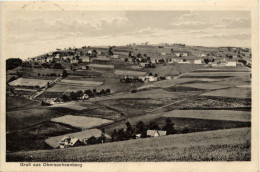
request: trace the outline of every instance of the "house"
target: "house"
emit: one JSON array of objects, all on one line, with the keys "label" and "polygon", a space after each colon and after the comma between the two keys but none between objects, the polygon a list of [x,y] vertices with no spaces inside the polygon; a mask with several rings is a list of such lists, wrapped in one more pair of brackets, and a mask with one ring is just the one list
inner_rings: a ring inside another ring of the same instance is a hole
[{"label": "house", "polygon": [[237,62],[235,61],[227,61],[226,64],[226,66],[236,66],[237,64]]},{"label": "house", "polygon": [[150,63],[140,63],[139,66],[143,68],[144,67],[148,64]]},{"label": "house", "polygon": [[153,137],[164,136],[166,135],[166,131],[158,130],[147,130],[147,136]]},{"label": "house", "polygon": [[167,54],[164,52],[162,52],[159,54],[165,56]]},{"label": "house", "polygon": [[200,59],[196,59],[198,60],[194,60],[194,64],[202,64],[202,60]]},{"label": "house", "polygon": [[71,59],[70,62],[71,63],[73,64],[78,63],[78,60],[76,59]]},{"label": "house", "polygon": [[167,80],[171,80],[172,78],[172,76],[166,76],[165,79]]},{"label": "house", "polygon": [[83,94],[83,96],[78,98],[81,100],[85,100],[89,98],[90,97],[86,94]]},{"label": "house", "polygon": [[60,147],[61,148],[73,147],[81,145],[81,141],[77,138],[64,136],[66,137],[62,138],[60,142],[59,141]]},{"label": "house", "polygon": [[206,57],[208,55],[204,54],[201,54],[200,57]]},{"label": "house", "polygon": [[85,56],[81,58],[82,60],[82,62],[90,62],[90,57],[86,56]]},{"label": "house", "polygon": [[120,56],[116,55],[113,55],[112,58],[116,58],[116,59]]},{"label": "house", "polygon": [[46,62],[50,62],[49,63],[53,62],[54,57],[52,56],[48,57],[47,56]]}]

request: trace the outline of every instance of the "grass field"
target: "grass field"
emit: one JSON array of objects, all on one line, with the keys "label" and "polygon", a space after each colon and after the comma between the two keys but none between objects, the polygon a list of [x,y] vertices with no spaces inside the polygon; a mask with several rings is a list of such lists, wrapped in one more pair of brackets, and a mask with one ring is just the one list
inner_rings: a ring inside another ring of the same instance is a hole
[{"label": "grass field", "polygon": [[44,140],[50,137],[61,135],[69,133],[77,132],[78,130],[66,127],[62,125],[56,124],[49,122],[45,122],[38,125],[22,130],[15,132],[9,133],[6,135],[7,141],[7,150],[12,152],[15,151],[35,150],[44,149],[49,149],[49,147],[45,144]]},{"label": "grass field", "polygon": [[6,114],[6,130],[9,131],[22,129],[35,125],[48,121],[52,118],[57,117],[62,115],[59,112],[53,111],[49,109],[40,107],[35,107],[31,109],[25,108],[25,109],[8,112]]},{"label": "grass field", "polygon": [[103,82],[94,81],[74,80],[63,79],[52,87],[47,90],[47,92],[67,92],[78,91],[80,90],[85,91],[86,89],[90,89],[95,88],[103,84]]},{"label": "grass field", "polygon": [[239,87],[241,88],[232,88],[217,90],[209,92],[202,94],[200,95],[205,96],[222,97],[239,98],[243,99],[247,99],[251,98],[251,88],[243,88]]},{"label": "grass field", "polygon": [[[59,143],[63,137],[64,138],[65,136],[70,137],[74,137],[80,139],[87,139],[93,136],[97,138],[100,137],[102,132],[100,130],[96,129],[89,129],[91,130],[86,130],[81,132],[71,133],[67,134],[54,137],[51,137],[45,140],[46,143],[50,146],[54,148],[58,148],[59,147]],[[105,133],[106,138],[110,138],[110,136],[106,134]]]},{"label": "grass field", "polygon": [[52,122],[55,122],[68,125],[76,128],[85,129],[91,128],[97,126],[101,126],[99,125],[110,123],[114,121],[100,118],[89,117],[83,116],[78,116],[67,115],[60,117],[51,119]]},{"label": "grass field", "polygon": [[125,75],[132,76],[142,76],[146,74],[146,72],[137,71],[123,70],[116,70],[113,72],[117,75],[122,75],[127,76]]},{"label": "grass field", "polygon": [[33,87],[37,86],[42,87],[46,86],[48,82],[52,82],[52,80],[47,80],[35,79],[19,78],[18,79],[13,81],[8,84],[11,86],[33,86]]},{"label": "grass field", "polygon": [[163,118],[164,117],[186,118],[203,119],[216,120],[220,120],[239,121],[250,122],[251,120],[251,112],[244,111],[220,110],[172,110],[174,111],[170,111],[163,114]]},{"label": "grass field", "polygon": [[111,162],[140,161],[216,161],[251,161],[251,147],[250,128],[239,128],[237,129],[231,129],[214,131],[202,132],[186,134],[182,134],[152,138],[134,140],[111,143],[102,144],[83,147],[70,148],[66,149],[33,151],[12,153],[7,153],[7,161],[37,161],[44,162],[42,161],[54,162],[58,161],[69,162]]},{"label": "grass field", "polygon": [[9,111],[16,110],[18,108],[22,108],[31,107],[29,108],[36,106],[40,105],[39,104],[38,102],[34,101],[31,100],[23,97],[6,97],[6,107],[7,112]]},{"label": "grass field", "polygon": [[91,64],[87,65],[90,67],[97,68],[112,69],[114,69],[114,65],[110,65],[96,64]]}]

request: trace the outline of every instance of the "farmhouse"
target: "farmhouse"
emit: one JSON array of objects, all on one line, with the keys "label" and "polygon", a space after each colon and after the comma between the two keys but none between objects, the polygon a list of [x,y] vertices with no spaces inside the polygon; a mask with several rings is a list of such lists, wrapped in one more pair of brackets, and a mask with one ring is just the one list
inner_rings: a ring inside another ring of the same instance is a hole
[{"label": "farmhouse", "polygon": [[116,59],[120,56],[118,55],[113,55],[112,58],[116,58]]},{"label": "farmhouse", "polygon": [[[81,132],[72,133],[64,135],[59,136],[51,137],[45,140],[46,143],[53,148],[59,148],[64,147],[60,145],[68,145],[68,147],[81,145],[82,144],[86,144],[86,141],[93,136],[97,138],[100,138],[102,134],[102,133],[100,130],[96,129],[88,129],[90,130],[85,130]],[[111,138],[109,135],[105,134],[106,140],[110,140]]]},{"label": "farmhouse", "polygon": [[147,136],[153,137],[164,136],[166,135],[166,131],[158,130],[147,130]]},{"label": "farmhouse", "polygon": [[202,60],[200,59],[196,59],[198,60],[194,60],[194,64],[202,64]]},{"label": "farmhouse", "polygon": [[48,57],[47,56],[46,62],[50,62],[49,63],[53,62],[54,57],[52,56]]},{"label": "farmhouse", "polygon": [[235,61],[227,61],[226,64],[226,66],[236,66],[237,64],[237,62]]},{"label": "farmhouse", "polygon": [[82,62],[87,63],[85,62],[90,62],[90,57],[86,56],[85,56],[81,58],[82,60]]},{"label": "farmhouse", "polygon": [[76,59],[71,59],[70,62],[71,63],[73,64],[78,63],[78,60]]},{"label": "farmhouse", "polygon": [[81,143],[81,141],[77,138],[71,137],[73,138],[65,136],[60,142],[60,148],[64,148],[71,147],[79,146]]},{"label": "farmhouse", "polygon": [[191,53],[187,51],[174,51],[172,52],[175,56],[180,57],[185,57],[191,55]]}]

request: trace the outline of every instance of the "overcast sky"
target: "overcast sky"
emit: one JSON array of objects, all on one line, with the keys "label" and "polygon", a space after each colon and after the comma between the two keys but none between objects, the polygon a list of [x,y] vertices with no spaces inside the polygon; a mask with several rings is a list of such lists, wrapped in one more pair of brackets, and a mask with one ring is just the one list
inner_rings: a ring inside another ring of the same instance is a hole
[{"label": "overcast sky", "polygon": [[251,47],[251,21],[250,12],[244,11],[101,11],[74,11],[52,11],[48,12],[44,11],[31,12],[20,11],[16,12],[8,13],[7,18],[7,58],[14,57],[26,58],[35,56],[58,48],[79,47],[86,45],[124,45],[135,42],[136,43],[148,42],[152,44],[157,43],[184,43],[190,45],[213,46],[230,46]]}]

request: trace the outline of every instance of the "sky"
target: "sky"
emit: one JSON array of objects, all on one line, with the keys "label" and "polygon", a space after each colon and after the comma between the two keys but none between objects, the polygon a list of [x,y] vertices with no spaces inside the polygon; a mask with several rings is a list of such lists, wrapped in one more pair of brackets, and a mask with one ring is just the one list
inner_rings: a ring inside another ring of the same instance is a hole
[{"label": "sky", "polygon": [[98,46],[125,45],[131,43],[140,43],[149,42],[150,44],[165,43],[183,43],[188,45],[209,46],[226,46],[251,47],[251,15],[249,11],[18,11],[7,13],[6,19],[6,32],[7,58],[18,57],[23,59],[35,56],[55,50],[57,48],[80,47],[85,46]]}]

